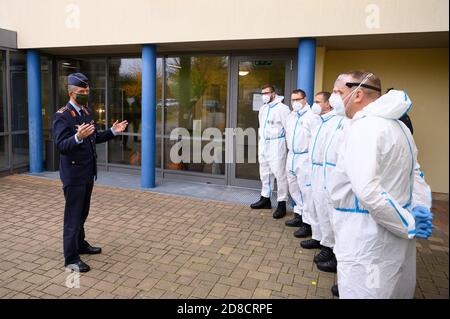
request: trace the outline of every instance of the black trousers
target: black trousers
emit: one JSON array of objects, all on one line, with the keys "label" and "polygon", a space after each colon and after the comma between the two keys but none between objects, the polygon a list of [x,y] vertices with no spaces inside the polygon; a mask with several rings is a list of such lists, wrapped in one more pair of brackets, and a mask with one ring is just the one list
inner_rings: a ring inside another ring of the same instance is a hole
[{"label": "black trousers", "polygon": [[64,221],[63,240],[65,265],[77,262],[80,260],[78,250],[87,247],[88,243],[85,238],[84,224],[89,214],[90,202],[94,183],[90,183],[85,185],[69,186],[63,187],[65,199]]}]

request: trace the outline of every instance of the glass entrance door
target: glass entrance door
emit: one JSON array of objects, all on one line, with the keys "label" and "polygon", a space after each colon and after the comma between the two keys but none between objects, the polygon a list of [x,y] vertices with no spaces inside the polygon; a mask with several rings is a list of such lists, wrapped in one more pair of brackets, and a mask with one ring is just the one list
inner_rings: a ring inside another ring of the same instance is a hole
[{"label": "glass entrance door", "polygon": [[263,103],[260,93],[262,85],[269,84],[274,86],[276,93],[285,97],[283,102],[288,105],[290,104],[290,93],[293,88],[293,79],[292,75],[293,63],[293,58],[289,56],[266,56],[262,57],[235,57],[231,62],[231,110],[230,123],[233,130],[233,137],[232,142],[228,143],[227,152],[233,157],[229,164],[228,175],[229,185],[256,188],[260,187],[258,155],[258,129],[259,125],[258,112]]}]

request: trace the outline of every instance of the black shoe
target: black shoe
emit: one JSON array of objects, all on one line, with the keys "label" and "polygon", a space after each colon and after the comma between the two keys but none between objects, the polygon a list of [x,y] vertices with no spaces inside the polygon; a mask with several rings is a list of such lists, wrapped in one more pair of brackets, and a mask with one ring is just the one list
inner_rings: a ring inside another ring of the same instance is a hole
[{"label": "black shoe", "polygon": [[300,227],[299,229],[294,232],[294,237],[299,238],[304,238],[308,237],[312,235],[311,226],[307,224],[303,223]]},{"label": "black shoe", "polygon": [[336,297],[340,297],[339,296],[338,286],[337,285],[333,285],[331,288],[332,295]]},{"label": "black shoe", "polygon": [[278,219],[284,217],[286,214],[286,202],[284,201],[280,201],[282,202],[278,202],[278,205],[276,210],[274,211],[273,216],[274,219]]},{"label": "black shoe", "polygon": [[300,242],[300,246],[305,249],[319,249],[323,246],[321,246],[319,241],[312,239],[307,239],[309,240],[304,240]]},{"label": "black shoe", "polygon": [[316,264],[318,269],[325,272],[336,273],[337,273],[337,261],[334,255],[332,259],[325,262],[320,262]]},{"label": "black shoe", "polygon": [[79,250],[78,253],[81,254],[99,254],[103,251],[102,250],[100,247],[94,247],[89,245],[85,248]]},{"label": "black shoe", "polygon": [[295,213],[294,216],[294,218],[286,221],[285,224],[286,226],[291,227],[301,227],[303,224],[302,220],[302,216],[298,214]]},{"label": "black shoe", "polygon": [[80,260],[79,261],[71,264],[66,264],[65,267],[66,268],[76,272],[84,273],[89,271],[90,269],[89,265]]},{"label": "black shoe", "polygon": [[331,248],[323,246],[320,252],[314,257],[314,261],[316,264],[320,262],[325,262],[331,260],[334,256],[334,254]]},{"label": "black shoe", "polygon": [[250,207],[253,209],[271,209],[271,203],[270,198],[265,197],[261,196],[260,200],[256,202],[251,204]]}]

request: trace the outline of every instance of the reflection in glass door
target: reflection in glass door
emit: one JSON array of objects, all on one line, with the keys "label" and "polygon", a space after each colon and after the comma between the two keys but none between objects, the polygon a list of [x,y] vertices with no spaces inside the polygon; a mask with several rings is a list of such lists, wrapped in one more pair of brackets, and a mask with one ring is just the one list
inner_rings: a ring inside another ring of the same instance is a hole
[{"label": "reflection in glass door", "polygon": [[211,56],[184,55],[166,58],[166,75],[164,121],[164,164],[165,174],[190,173],[201,174],[206,178],[212,178],[224,181],[225,167],[223,163],[224,144],[223,135],[225,130],[227,109],[228,56]]},{"label": "reflection in glass door", "polygon": [[292,89],[292,59],[287,56],[283,57],[243,57],[235,58],[233,62],[232,73],[232,106],[231,125],[234,129],[234,141],[230,150],[233,154],[233,162],[230,166],[229,172],[229,184],[238,186],[251,187],[259,187],[260,183],[259,179],[258,148],[258,112],[261,105],[262,107],[261,87],[266,84],[270,84],[274,87],[277,94],[285,97],[284,103],[289,105],[290,93]]}]

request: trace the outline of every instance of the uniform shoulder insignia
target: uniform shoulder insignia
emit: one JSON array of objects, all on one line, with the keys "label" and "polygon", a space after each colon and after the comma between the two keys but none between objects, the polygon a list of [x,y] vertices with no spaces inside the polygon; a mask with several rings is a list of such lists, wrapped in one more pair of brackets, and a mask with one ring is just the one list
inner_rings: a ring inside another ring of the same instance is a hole
[{"label": "uniform shoulder insignia", "polygon": [[75,118],[76,116],[76,115],[75,111],[71,109],[67,106],[63,106],[65,107],[62,107],[56,112],[61,114],[67,111],[67,110],[71,110],[70,111],[71,116]]},{"label": "uniform shoulder insignia", "polygon": [[70,108],[66,107],[68,106],[63,106],[65,107],[60,107],[62,108],[58,109],[57,113],[63,113]]}]

